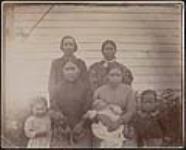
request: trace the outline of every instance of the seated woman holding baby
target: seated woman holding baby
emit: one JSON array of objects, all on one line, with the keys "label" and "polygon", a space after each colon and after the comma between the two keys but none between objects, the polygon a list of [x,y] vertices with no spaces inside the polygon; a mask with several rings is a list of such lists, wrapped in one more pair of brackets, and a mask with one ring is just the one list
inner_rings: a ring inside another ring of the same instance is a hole
[{"label": "seated woman holding baby", "polygon": [[128,85],[122,82],[123,80],[123,67],[116,62],[111,62],[107,70],[107,79],[106,83],[95,90],[94,95],[94,99],[92,107],[92,109],[88,111],[86,115],[84,115],[85,118],[89,118],[92,122],[91,128],[94,135],[98,140],[99,142],[94,143],[94,147],[109,148],[110,147],[120,148],[125,146],[124,144],[127,139],[128,138],[125,138],[123,131],[124,133],[125,128],[131,119],[135,111],[136,102],[135,97],[135,93],[130,85]]}]

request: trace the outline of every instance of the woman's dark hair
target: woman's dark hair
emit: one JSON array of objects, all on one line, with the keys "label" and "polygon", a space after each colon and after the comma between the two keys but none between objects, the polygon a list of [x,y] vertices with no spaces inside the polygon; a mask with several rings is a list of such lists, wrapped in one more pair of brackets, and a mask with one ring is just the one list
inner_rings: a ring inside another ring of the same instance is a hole
[{"label": "woman's dark hair", "polygon": [[103,53],[104,47],[108,44],[109,44],[113,45],[115,52],[117,48],[117,47],[115,42],[111,40],[107,40],[103,42],[102,45],[101,49]]},{"label": "woman's dark hair", "polygon": [[77,43],[74,37],[70,36],[71,35],[67,35],[63,37],[61,41],[60,48],[63,52],[63,44],[65,39],[72,39],[74,43],[75,47],[74,52],[77,51],[78,48]]},{"label": "woman's dark hair", "polygon": [[112,62],[110,63],[109,64],[109,65],[106,72],[107,72],[107,74],[113,69],[119,69],[123,75],[123,72],[124,74],[122,66],[118,63],[116,62]]},{"label": "woman's dark hair", "polygon": [[143,101],[144,97],[144,95],[149,94],[153,94],[155,98],[155,102],[157,99],[157,94],[155,90],[148,89],[150,90],[146,90],[141,93],[141,101]]},{"label": "woman's dark hair", "polygon": [[115,68],[120,70],[122,74],[122,83],[124,83],[128,85],[131,85],[133,81],[133,76],[131,71],[125,66],[124,66],[121,64],[117,62],[113,62],[109,63],[109,65],[106,71],[106,75],[107,74],[113,69],[115,69]]},{"label": "woman's dark hair", "polygon": [[[107,76],[111,70],[115,69],[119,69],[121,71],[122,81],[123,83],[124,79],[123,72],[124,74],[122,66],[118,63],[116,62],[111,62],[108,67],[106,71]],[[106,78],[106,81],[108,81],[108,78]]]},{"label": "woman's dark hair", "polygon": [[123,73],[124,79],[124,83],[129,84],[127,85],[131,85],[134,79],[133,75],[130,69],[128,69],[125,65],[123,68],[124,75]]}]

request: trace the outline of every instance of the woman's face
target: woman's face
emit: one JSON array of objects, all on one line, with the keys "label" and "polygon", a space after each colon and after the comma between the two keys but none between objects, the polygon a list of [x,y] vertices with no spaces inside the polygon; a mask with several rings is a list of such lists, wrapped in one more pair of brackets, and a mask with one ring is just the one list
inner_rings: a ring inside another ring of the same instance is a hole
[{"label": "woman's face", "polygon": [[142,104],[142,109],[145,111],[149,112],[154,111],[156,104],[156,102],[154,94],[148,93],[149,94],[145,94],[143,97]]},{"label": "woman's face", "polygon": [[115,69],[111,69],[108,75],[108,80],[110,84],[115,85],[116,85],[122,82],[122,73],[120,69],[118,68],[113,68]]},{"label": "woman's face", "polygon": [[64,53],[64,54],[69,56],[73,54],[75,51],[75,44],[73,39],[71,38],[66,38],[63,42],[62,48]]},{"label": "woman's face", "polygon": [[105,59],[110,60],[112,60],[115,56],[115,51],[116,51],[113,45],[109,43],[105,45],[103,49],[103,54],[105,58]]},{"label": "woman's face", "polygon": [[79,76],[80,72],[80,71],[76,64],[75,64],[71,62],[67,62],[64,67],[63,70],[64,77],[66,80],[67,81],[72,82],[76,81]]}]

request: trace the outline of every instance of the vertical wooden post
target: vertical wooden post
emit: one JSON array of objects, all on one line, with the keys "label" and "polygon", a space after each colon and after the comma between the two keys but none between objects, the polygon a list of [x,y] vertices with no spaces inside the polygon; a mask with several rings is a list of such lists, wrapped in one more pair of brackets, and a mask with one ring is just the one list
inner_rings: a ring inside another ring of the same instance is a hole
[{"label": "vertical wooden post", "polygon": [[5,4],[4,7],[4,25],[5,31],[6,45],[6,49],[7,47],[7,46],[11,45],[14,39],[14,4]]},{"label": "vertical wooden post", "polygon": [[[2,68],[3,72],[1,80],[2,82],[2,111],[1,109],[2,115],[2,121],[3,119],[1,126],[2,124],[2,136],[5,136],[6,132],[6,128],[7,114],[8,111],[7,110],[8,107],[7,102],[7,93],[6,89],[7,89],[6,85],[7,81],[7,54],[10,52],[7,52],[11,46],[13,42],[14,38],[14,4],[5,3],[3,4],[2,13],[2,20],[1,20],[3,24],[2,44],[2,60],[1,58],[2,64]],[[2,146],[4,147],[8,146],[2,140]],[[5,138],[7,137],[2,137]]]}]

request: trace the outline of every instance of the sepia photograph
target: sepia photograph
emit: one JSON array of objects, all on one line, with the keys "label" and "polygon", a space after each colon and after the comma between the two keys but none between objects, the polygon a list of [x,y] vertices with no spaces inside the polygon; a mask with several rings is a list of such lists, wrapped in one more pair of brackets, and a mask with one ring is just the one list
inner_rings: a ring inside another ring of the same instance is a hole
[{"label": "sepia photograph", "polygon": [[173,1],[4,1],[1,5],[1,75],[1,148],[8,148],[159,148],[183,148],[185,144],[184,115],[185,111],[184,86],[184,1]]}]

